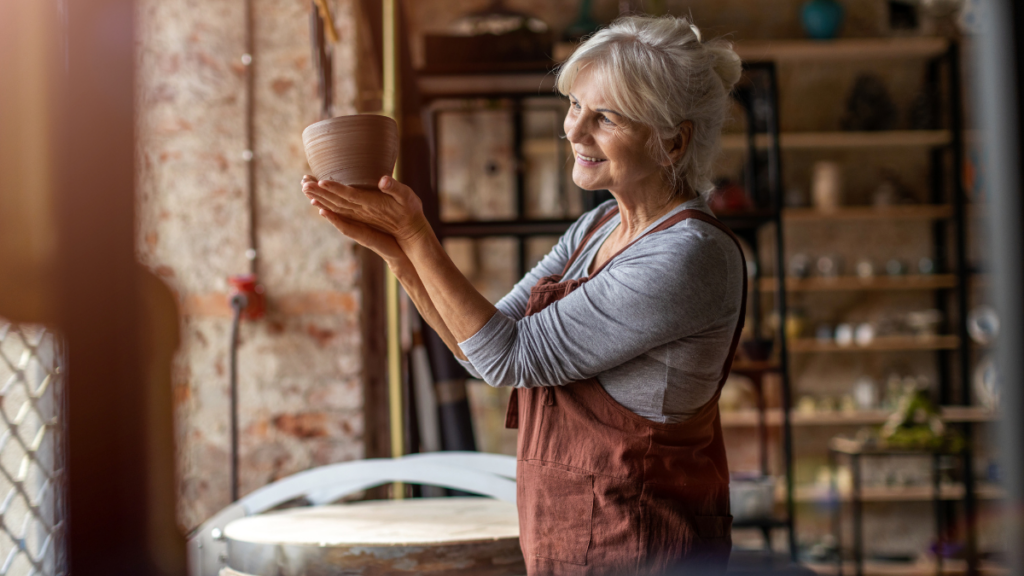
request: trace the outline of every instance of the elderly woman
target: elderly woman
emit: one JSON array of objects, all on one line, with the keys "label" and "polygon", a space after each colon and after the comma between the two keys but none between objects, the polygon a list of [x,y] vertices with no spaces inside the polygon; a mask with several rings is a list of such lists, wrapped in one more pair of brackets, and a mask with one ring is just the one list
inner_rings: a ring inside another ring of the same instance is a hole
[{"label": "elderly woman", "polygon": [[582,189],[608,189],[615,198],[579,218],[551,252],[494,307],[458,271],[431,229],[412,190],[389,177],[381,178],[378,192],[362,191],[329,181],[303,180],[303,191],[338,230],[382,256],[408,292],[419,311],[469,369],[491,385],[513,387],[506,426],[519,428],[517,483],[522,548],[531,574],[635,573],[698,564],[705,570],[724,570],[731,547],[727,465],[716,404],[743,325],[746,283],[743,256],[733,235],[714,218],[705,201],[729,93],[741,74],[741,62],[727,41],[702,41],[699,30],[685,18],[627,17],[590,37],[559,69],[556,88],[570,101],[563,128],[575,154],[573,179]]}]

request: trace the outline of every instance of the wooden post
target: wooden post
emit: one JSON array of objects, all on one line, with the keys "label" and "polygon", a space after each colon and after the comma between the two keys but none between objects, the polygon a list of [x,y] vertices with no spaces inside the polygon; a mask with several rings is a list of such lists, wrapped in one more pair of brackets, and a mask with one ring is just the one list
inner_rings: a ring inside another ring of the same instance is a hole
[{"label": "wooden post", "polygon": [[[387,354],[391,448],[392,456],[396,458],[404,455],[404,426],[402,360],[400,335],[399,298],[399,282],[389,269],[386,274]],[[383,112],[399,123],[399,132],[401,135],[401,121],[399,110],[397,15],[396,0],[383,0]],[[395,499],[402,499],[404,495],[404,484],[397,481],[394,485],[393,495]],[[399,157],[394,173],[396,177],[400,174],[401,157]]]}]

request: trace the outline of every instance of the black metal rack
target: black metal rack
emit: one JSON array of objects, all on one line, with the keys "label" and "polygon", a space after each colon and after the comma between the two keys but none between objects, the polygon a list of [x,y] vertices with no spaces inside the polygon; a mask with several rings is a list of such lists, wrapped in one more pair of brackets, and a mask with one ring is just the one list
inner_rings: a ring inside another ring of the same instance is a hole
[{"label": "black metal rack", "polygon": [[[837,479],[838,460],[841,455],[847,457],[850,463],[852,481],[851,502],[853,526],[853,560],[855,576],[864,576],[863,505],[863,492],[861,464],[864,458],[872,458],[910,456],[927,456],[931,461],[931,501],[934,512],[936,525],[937,551],[935,570],[936,576],[943,576],[944,566],[941,550],[946,528],[953,520],[947,513],[942,495],[941,474],[941,461],[943,457],[959,457],[967,475],[971,474],[969,455],[964,452],[949,452],[941,450],[895,450],[863,447],[854,442],[841,442],[833,441],[829,448],[829,465],[832,472],[830,490],[834,498],[839,502]],[[842,535],[840,507],[835,505],[832,518],[833,534],[839,547],[836,557],[836,569],[839,576],[843,575]]]},{"label": "black metal rack", "polygon": [[[780,136],[778,116],[778,93],[776,67],[772,62],[744,63],[744,76],[733,92],[733,96],[743,109],[746,119],[746,164],[744,177],[747,195],[754,205],[753,209],[739,214],[721,214],[720,219],[759,254],[759,230],[763,225],[774,224],[774,241],[776,269],[781,270],[784,264],[784,251],[782,217],[782,171]],[[735,364],[732,371],[748,376],[754,382],[758,405],[758,431],[761,475],[768,476],[770,472],[767,455],[767,432],[763,378],[767,372],[777,372],[781,380],[781,405],[786,408],[792,405],[788,361],[788,346],[782,322],[775,336],[778,344],[778,363],[761,362],[747,365]],[[776,529],[786,529],[791,562],[797,560],[797,545],[795,533],[795,517],[792,428],[789,409],[782,409],[783,474],[786,486],[785,515],[781,518],[754,519],[733,524],[737,528],[756,528],[762,531],[766,549],[771,548],[771,532]],[[760,334],[761,313],[760,282],[761,271],[758,265],[751,276],[751,314],[755,336]],[[784,274],[776,274],[775,306],[780,318],[786,318],[787,308]],[[756,142],[759,134],[766,134],[768,139],[767,153],[762,157],[758,152]],[[765,175],[762,187],[762,171]]]}]

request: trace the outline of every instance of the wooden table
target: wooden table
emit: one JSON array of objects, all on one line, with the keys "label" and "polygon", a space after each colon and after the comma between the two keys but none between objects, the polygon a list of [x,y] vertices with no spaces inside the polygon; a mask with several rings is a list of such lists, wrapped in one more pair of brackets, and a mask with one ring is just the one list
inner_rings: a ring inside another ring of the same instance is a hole
[{"label": "wooden table", "polygon": [[515,504],[486,498],[434,498],[361,502],[344,505],[297,508],[239,519],[227,525],[224,532],[228,546],[227,566],[235,570],[256,576],[299,576],[411,574],[454,574],[480,576],[505,576],[525,574],[525,566],[518,539],[518,519]]}]

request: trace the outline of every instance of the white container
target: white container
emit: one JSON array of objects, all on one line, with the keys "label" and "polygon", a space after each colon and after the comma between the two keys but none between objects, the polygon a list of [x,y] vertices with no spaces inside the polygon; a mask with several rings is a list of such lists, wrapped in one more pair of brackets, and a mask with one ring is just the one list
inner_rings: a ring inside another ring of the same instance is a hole
[{"label": "white container", "polygon": [[774,477],[746,474],[733,474],[730,483],[730,507],[735,522],[764,519],[773,517],[775,497],[775,481]]},{"label": "white container", "polygon": [[814,208],[823,211],[834,211],[842,205],[842,176],[840,163],[831,161],[820,161],[814,164],[812,183],[812,193]]}]

